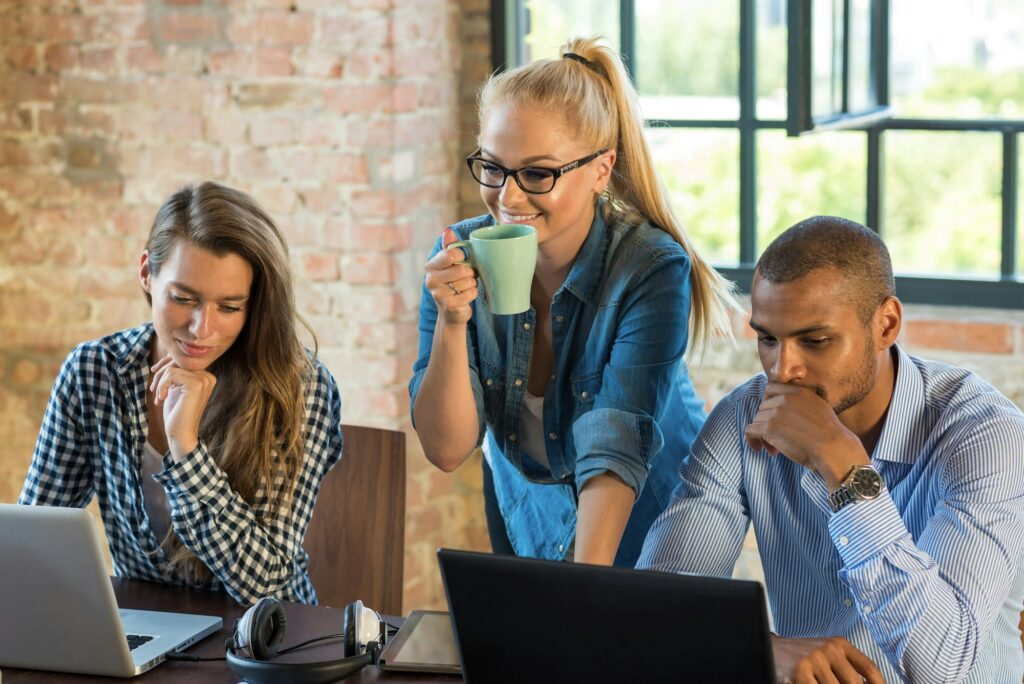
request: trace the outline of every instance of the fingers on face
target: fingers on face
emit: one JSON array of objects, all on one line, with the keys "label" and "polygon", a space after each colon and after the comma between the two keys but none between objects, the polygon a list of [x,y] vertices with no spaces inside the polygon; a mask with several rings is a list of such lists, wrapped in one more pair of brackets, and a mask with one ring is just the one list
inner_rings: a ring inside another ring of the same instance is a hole
[{"label": "fingers on face", "polygon": [[154,399],[157,404],[165,400],[172,387],[191,385],[204,390],[207,394],[211,392],[216,382],[216,377],[206,371],[189,371],[172,364],[166,364],[154,373],[150,385],[150,389],[154,394]]}]

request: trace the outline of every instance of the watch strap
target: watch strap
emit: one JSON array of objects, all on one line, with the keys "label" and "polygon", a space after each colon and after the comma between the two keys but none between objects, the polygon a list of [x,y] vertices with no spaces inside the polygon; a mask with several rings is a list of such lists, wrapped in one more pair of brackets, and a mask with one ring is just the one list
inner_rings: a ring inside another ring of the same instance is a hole
[{"label": "watch strap", "polygon": [[849,487],[844,484],[829,495],[829,502],[833,513],[837,512],[841,509],[855,500],[853,493]]}]

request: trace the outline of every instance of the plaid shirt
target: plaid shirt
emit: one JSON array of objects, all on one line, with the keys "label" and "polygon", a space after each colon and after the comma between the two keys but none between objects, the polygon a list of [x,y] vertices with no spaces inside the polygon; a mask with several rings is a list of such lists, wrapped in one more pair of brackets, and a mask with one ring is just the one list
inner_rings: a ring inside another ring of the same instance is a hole
[{"label": "plaid shirt", "polygon": [[[52,391],[19,504],[85,507],[97,495],[116,575],[180,585],[187,581],[171,567],[152,530],[144,508],[141,479],[143,451],[148,432],[146,397],[149,352],[154,332],[150,323],[77,346],[64,362]],[[202,442],[178,464],[165,455],[164,470],[153,477],[165,488],[174,533],[211,570],[214,577],[203,587],[226,590],[238,603],[250,604],[267,595],[291,601],[316,603],[316,595],[308,574],[308,556],[301,546],[322,479],[342,454],[341,407],[339,391],[329,371],[315,359],[314,372],[306,381],[305,455],[297,477],[290,510],[273,511],[262,488],[249,505],[231,487],[224,472]]]}]

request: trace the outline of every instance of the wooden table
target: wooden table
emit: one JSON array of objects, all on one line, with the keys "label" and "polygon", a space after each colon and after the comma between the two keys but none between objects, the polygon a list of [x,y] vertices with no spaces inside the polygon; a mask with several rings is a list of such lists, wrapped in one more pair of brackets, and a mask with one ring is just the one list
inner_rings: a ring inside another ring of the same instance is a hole
[{"label": "wooden table", "polygon": [[[111,578],[119,606],[123,608],[220,615],[225,623],[220,630],[189,649],[186,653],[208,657],[224,655],[224,643],[231,636],[233,623],[245,611],[225,594],[213,592],[186,590],[149,582]],[[121,680],[91,676],[2,668],[2,684],[17,684],[50,682],[92,684],[102,681],[138,681],[147,684],[168,683],[213,683],[234,684],[240,680],[223,661],[205,662],[168,661],[132,680]],[[284,602],[288,628],[281,649],[314,637],[341,632],[343,611],[339,609]],[[462,682],[459,676],[385,672],[372,665],[342,681],[353,684],[372,682]],[[275,660],[279,662],[309,662],[343,658],[341,640],[318,644]]]}]

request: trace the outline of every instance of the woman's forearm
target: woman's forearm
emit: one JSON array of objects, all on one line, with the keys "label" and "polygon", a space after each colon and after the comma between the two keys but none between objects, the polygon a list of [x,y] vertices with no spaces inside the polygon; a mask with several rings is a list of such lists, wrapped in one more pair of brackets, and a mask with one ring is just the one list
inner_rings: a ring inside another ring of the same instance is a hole
[{"label": "woman's forearm", "polygon": [[470,369],[466,339],[466,324],[448,324],[439,316],[432,342],[430,359],[413,408],[415,428],[428,460],[440,469],[449,472],[455,470],[470,456],[477,444],[479,419],[470,381]]},{"label": "woman's forearm", "polygon": [[580,492],[577,519],[577,526],[574,561],[604,565],[612,565],[636,498],[634,490],[616,475],[610,472],[606,472],[589,479]]}]

